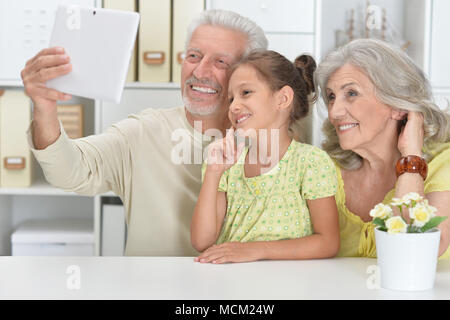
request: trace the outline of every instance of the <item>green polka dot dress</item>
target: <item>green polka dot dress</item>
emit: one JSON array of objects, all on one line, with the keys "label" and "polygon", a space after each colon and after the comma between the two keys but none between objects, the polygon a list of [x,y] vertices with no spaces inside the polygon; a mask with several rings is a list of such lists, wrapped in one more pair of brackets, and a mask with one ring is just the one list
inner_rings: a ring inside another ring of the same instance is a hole
[{"label": "green polka dot dress", "polygon": [[[226,171],[221,177],[218,190],[226,193],[227,201],[227,212],[217,244],[233,241],[247,242],[252,241],[268,241],[298,238],[313,234],[313,229],[306,200],[312,200],[336,195],[337,182],[335,165],[327,153],[317,147],[292,140],[288,149],[278,164],[266,173],[256,177],[246,178],[244,172],[244,163],[248,148],[244,150],[238,162]],[[202,179],[203,179],[206,168],[205,162],[202,169]]]}]

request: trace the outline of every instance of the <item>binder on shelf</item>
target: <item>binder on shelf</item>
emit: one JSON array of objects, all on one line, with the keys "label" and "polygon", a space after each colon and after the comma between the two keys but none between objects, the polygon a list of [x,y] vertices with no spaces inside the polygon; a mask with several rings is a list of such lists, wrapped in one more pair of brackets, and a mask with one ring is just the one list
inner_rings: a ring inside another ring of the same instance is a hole
[{"label": "binder on shelf", "polygon": [[101,231],[101,256],[123,256],[124,254],[126,237],[126,227],[125,214],[123,205],[113,204],[103,204],[102,208]]},{"label": "binder on shelf", "polygon": [[29,98],[25,95],[23,91],[15,90],[6,90],[0,97],[0,156],[1,160],[0,167],[0,187],[30,187],[32,178],[32,163],[31,152],[28,145],[26,132],[30,123],[31,117],[31,106]]},{"label": "binder on shelf", "polygon": [[204,10],[204,0],[173,0],[173,25],[172,60],[172,82],[180,82],[181,74],[181,65],[184,58],[185,44],[188,25],[195,16]]},{"label": "binder on shelf", "polygon": [[[136,4],[136,0],[103,0],[103,4],[104,8],[111,9],[127,11],[132,11],[137,12]],[[126,82],[133,82],[137,81],[136,72],[137,68],[136,61],[137,49],[135,45],[130,63],[128,72]],[[136,43],[137,45],[137,40]]]},{"label": "binder on shelf", "polygon": [[139,12],[141,16],[138,40],[139,45],[138,64],[138,80],[141,82],[170,82],[170,65],[171,13],[171,1],[157,1],[139,0]]},{"label": "binder on shelf", "polygon": [[82,105],[57,105],[57,112],[58,118],[61,122],[64,130],[69,138],[74,139],[80,138],[84,136],[83,127],[83,109]]}]

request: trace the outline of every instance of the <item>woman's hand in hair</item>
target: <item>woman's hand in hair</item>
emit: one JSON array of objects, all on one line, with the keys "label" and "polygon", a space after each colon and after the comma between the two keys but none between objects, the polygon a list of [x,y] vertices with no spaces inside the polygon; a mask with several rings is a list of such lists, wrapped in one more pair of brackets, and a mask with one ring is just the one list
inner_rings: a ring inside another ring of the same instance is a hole
[{"label": "woman's hand in hair", "polygon": [[424,120],[423,115],[419,112],[408,112],[406,124],[403,126],[399,136],[398,143],[398,148],[402,155],[402,156],[413,155],[422,156],[422,151],[424,136]]}]

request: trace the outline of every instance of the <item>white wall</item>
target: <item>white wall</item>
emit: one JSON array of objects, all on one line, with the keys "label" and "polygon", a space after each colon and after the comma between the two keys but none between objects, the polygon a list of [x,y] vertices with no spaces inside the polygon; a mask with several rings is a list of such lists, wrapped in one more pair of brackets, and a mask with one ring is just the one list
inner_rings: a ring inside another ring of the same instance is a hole
[{"label": "white wall", "polygon": [[405,36],[411,43],[408,49],[409,56],[414,60],[416,64],[424,70],[424,72],[428,74],[429,70],[428,62],[426,57],[429,57],[429,45],[431,28],[430,24],[431,12],[429,12],[431,6],[428,0],[407,0],[405,3],[405,11],[404,30]]},{"label": "white wall", "polygon": [[[347,28],[348,23],[346,17],[349,17],[350,9],[355,9],[355,26],[363,20],[363,15],[366,5],[366,0],[322,0],[322,23],[321,27],[322,31],[321,55],[322,57],[335,48],[335,32],[339,29],[343,30]],[[387,15],[387,20],[394,25],[396,30],[402,34],[404,33],[404,10],[405,0],[371,0],[370,4],[379,6],[386,9]]]}]

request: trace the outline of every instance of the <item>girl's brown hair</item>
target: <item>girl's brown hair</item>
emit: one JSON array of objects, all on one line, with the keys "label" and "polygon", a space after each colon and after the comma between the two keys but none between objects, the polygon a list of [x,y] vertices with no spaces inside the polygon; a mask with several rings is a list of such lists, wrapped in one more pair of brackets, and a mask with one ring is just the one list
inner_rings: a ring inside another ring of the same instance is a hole
[{"label": "girl's brown hair", "polygon": [[246,56],[233,67],[232,72],[242,65],[250,65],[259,73],[273,91],[277,91],[287,85],[293,89],[294,94],[292,110],[290,114],[289,125],[289,129],[294,122],[308,115],[310,103],[314,103],[317,97],[316,93],[310,101],[309,95],[316,91],[314,86],[313,75],[316,68],[316,62],[310,55],[301,55],[297,57],[293,63],[282,55],[274,51],[268,50],[259,50],[252,52]]}]

